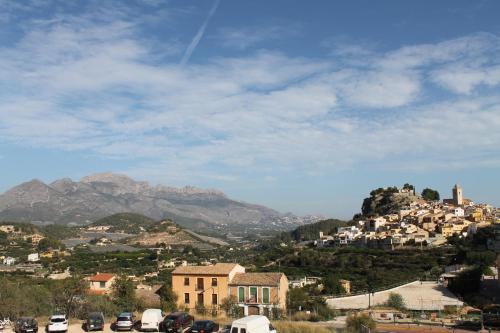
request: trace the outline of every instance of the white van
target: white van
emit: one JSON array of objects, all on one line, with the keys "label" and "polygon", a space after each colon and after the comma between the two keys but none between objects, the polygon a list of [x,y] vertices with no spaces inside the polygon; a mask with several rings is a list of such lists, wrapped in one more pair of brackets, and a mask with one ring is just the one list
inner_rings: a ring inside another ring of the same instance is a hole
[{"label": "white van", "polygon": [[161,309],[146,309],[142,315],[141,322],[141,331],[160,331],[160,325],[163,320],[163,314]]},{"label": "white van", "polygon": [[233,321],[230,332],[231,333],[277,333],[275,329],[272,326],[269,320],[266,316],[258,315],[252,315]]}]

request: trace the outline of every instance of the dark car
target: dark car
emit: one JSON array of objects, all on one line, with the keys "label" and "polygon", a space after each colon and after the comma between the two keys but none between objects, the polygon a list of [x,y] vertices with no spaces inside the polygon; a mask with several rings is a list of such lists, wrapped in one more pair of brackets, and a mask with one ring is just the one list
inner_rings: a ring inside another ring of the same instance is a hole
[{"label": "dark car", "polygon": [[197,322],[196,320],[190,330],[191,333],[214,333],[219,331],[219,325],[216,323],[210,320],[198,320]]},{"label": "dark car", "polygon": [[122,330],[126,330],[130,331],[133,330],[136,321],[135,318],[134,314],[130,312],[123,312],[117,316],[117,320],[114,324],[114,329],[118,331]]},{"label": "dark car", "polygon": [[93,312],[88,315],[85,327],[86,331],[103,331],[104,329],[104,317],[102,312]]},{"label": "dark car", "polygon": [[160,325],[160,330],[164,332],[181,332],[193,325],[194,317],[184,312],[175,312],[170,314],[165,317]]},{"label": "dark car", "polygon": [[19,333],[37,333],[38,331],[38,324],[36,320],[34,318],[30,317],[22,317],[17,320],[16,321],[14,327],[14,332]]}]

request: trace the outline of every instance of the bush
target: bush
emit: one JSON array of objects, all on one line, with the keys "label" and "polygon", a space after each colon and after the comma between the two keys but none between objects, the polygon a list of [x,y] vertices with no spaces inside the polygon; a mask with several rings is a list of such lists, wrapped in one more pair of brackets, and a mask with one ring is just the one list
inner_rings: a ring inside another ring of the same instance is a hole
[{"label": "bush", "polygon": [[400,294],[392,292],[389,295],[388,299],[385,303],[386,306],[400,310],[404,310],[405,308],[405,303],[403,298]]},{"label": "bush", "polygon": [[373,331],[375,330],[376,326],[376,324],[374,320],[367,314],[356,314],[349,316],[346,320],[346,326],[349,332],[351,332],[355,333],[360,332],[363,326],[368,328]]}]

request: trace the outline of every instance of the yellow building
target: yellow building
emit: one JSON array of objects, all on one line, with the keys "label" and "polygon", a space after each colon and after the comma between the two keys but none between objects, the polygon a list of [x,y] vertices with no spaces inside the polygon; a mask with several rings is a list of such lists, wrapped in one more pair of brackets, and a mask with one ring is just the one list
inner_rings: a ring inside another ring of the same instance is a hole
[{"label": "yellow building", "polygon": [[245,268],[237,264],[225,263],[218,263],[212,266],[191,266],[177,267],[172,273],[172,288],[178,297],[177,304],[179,308],[194,309],[202,304],[206,309],[218,309],[225,298],[235,295],[238,305],[242,308],[245,315],[254,314],[262,314],[271,315],[271,308],[286,310],[286,297],[288,290],[288,280],[284,273],[246,273]]},{"label": "yellow building", "polygon": [[184,308],[193,309],[198,305],[202,305],[206,308],[217,308],[220,304],[228,295],[229,287],[228,289],[229,281],[238,273],[245,273],[245,268],[237,264],[225,263],[218,263],[212,266],[185,266],[177,267],[172,273],[172,290],[178,295],[177,304],[180,309]]}]

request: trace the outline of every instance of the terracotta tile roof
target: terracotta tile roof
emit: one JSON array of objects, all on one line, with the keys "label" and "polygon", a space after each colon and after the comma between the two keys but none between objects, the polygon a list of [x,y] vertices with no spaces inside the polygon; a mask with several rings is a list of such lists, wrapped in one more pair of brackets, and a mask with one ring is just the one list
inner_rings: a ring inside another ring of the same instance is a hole
[{"label": "terracotta tile roof", "polygon": [[89,280],[93,282],[106,282],[112,279],[112,278],[116,276],[114,274],[104,273],[99,273],[94,276],[90,277],[90,279]]},{"label": "terracotta tile roof", "polygon": [[235,285],[248,286],[275,286],[279,285],[283,273],[237,273],[231,281],[229,285],[237,286]]},{"label": "terracotta tile roof", "polygon": [[177,267],[171,274],[186,275],[227,275],[239,264],[229,263],[218,263],[212,266],[185,266]]}]

